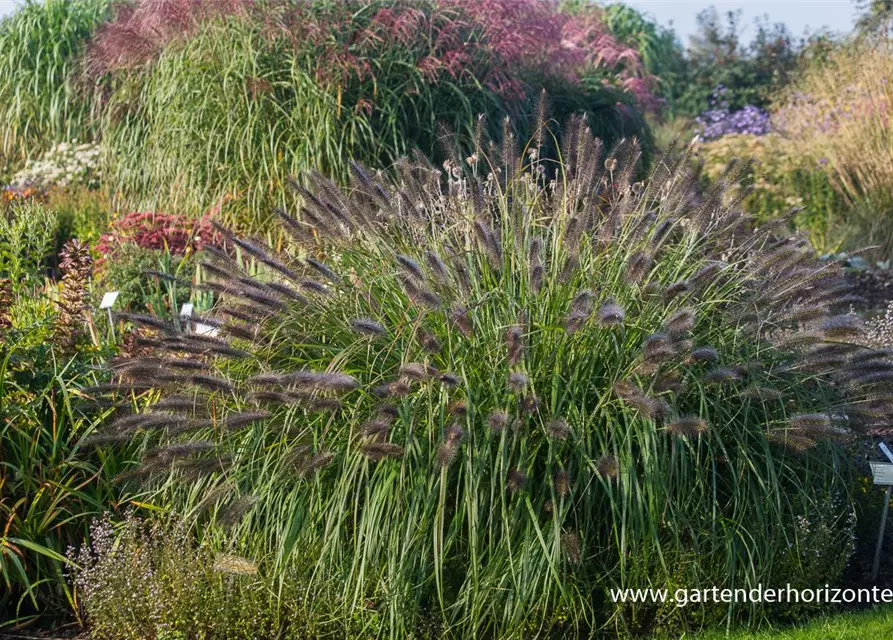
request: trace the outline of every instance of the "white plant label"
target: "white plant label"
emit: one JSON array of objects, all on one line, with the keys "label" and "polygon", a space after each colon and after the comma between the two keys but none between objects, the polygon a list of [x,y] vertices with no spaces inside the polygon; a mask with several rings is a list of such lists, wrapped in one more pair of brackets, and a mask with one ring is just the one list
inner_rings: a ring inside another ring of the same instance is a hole
[{"label": "white plant label", "polygon": [[180,313],[180,317],[186,319],[191,317],[193,313],[193,308],[194,308],[192,303],[184,303],[181,308]]},{"label": "white plant label", "polygon": [[215,327],[200,323],[195,323],[195,333],[199,335],[215,337],[219,334],[219,330]]},{"label": "white plant label", "polygon": [[99,308],[102,309],[111,309],[115,302],[119,294],[119,291],[111,291],[105,293],[101,301]]},{"label": "white plant label", "polygon": [[893,485],[893,464],[874,462],[870,462],[874,483],[877,485],[884,485],[889,486]]}]

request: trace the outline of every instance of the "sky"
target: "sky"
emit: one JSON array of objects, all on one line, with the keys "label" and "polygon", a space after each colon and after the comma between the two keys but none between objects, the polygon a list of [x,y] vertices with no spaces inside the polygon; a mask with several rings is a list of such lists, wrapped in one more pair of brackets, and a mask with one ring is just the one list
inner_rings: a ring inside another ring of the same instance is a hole
[{"label": "sky", "polygon": [[771,23],[784,22],[794,36],[801,36],[806,29],[817,30],[825,26],[833,31],[845,33],[852,29],[857,13],[853,0],[661,0],[623,0],[628,4],[649,15],[662,25],[673,27],[683,44],[687,45],[689,37],[697,30],[696,17],[699,12],[714,5],[719,13],[742,10],[741,24],[747,29],[744,33],[745,41],[753,31],[753,23],[755,18],[767,15]]},{"label": "sky", "polygon": [[[683,44],[687,44],[689,36],[696,31],[696,17],[699,11],[714,5],[720,12],[742,10],[742,24],[749,28],[744,37],[751,31],[754,18],[767,14],[772,22],[784,22],[795,36],[802,35],[806,28],[816,29],[827,27],[834,31],[847,32],[851,30],[856,12],[851,0],[665,0],[625,0],[625,2],[650,15],[661,24],[668,26],[672,23]],[[0,0],[0,15],[9,14],[20,0]]]}]

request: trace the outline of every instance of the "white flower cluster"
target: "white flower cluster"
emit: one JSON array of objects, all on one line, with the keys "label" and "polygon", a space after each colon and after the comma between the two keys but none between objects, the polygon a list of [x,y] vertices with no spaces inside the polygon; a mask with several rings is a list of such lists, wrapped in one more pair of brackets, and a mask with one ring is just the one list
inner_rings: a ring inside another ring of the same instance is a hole
[{"label": "white flower cluster", "polygon": [[893,302],[890,302],[884,314],[869,319],[866,324],[866,330],[864,336],[867,345],[879,349],[884,349],[893,347]]},{"label": "white flower cluster", "polygon": [[55,145],[36,160],[29,160],[24,168],[13,177],[12,186],[20,187],[31,185],[47,188],[53,187],[64,188],[75,186],[98,187],[101,178],[99,145],[88,143],[79,143],[76,139],[69,142],[63,142]]}]

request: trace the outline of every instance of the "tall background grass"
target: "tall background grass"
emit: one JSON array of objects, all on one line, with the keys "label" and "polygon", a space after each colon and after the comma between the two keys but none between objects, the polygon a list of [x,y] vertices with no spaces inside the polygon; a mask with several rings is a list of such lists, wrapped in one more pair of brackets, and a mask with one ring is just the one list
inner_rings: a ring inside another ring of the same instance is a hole
[{"label": "tall background grass", "polygon": [[91,102],[90,83],[86,82],[82,55],[86,43],[95,30],[109,15],[110,0],[51,0],[41,3],[29,0],[0,22],[0,122],[0,173],[21,163],[22,158],[32,158],[55,142],[92,136],[96,131],[90,120]]},{"label": "tall background grass", "polygon": [[889,120],[893,115],[893,52],[888,41],[881,39],[864,39],[836,50],[819,64],[814,64],[792,84],[780,102],[780,108],[775,118],[777,126],[790,141],[793,150],[824,173],[852,211],[847,219],[850,246],[860,243],[879,246],[879,256],[889,256],[893,250],[893,188],[893,129]]},{"label": "tall background grass", "polygon": [[[374,0],[347,2],[144,1],[109,9],[107,3],[77,0],[29,5],[3,22],[10,45],[0,49],[0,63],[9,97],[3,127],[10,164],[35,154],[45,141],[85,137],[102,142],[107,191],[114,207],[175,212],[195,217],[216,206],[226,218],[256,230],[273,204],[290,205],[280,198],[285,177],[314,170],[346,180],[349,157],[382,168],[413,149],[442,162],[439,140],[446,133],[472,138],[480,116],[490,134],[501,129],[504,117],[525,138],[542,90],[549,91],[557,118],[581,111],[589,114],[592,125],[607,142],[635,134],[645,142],[649,134],[640,110],[651,105],[650,81],[636,50],[612,38],[594,7],[571,16],[548,2],[492,0],[484,2]],[[50,68],[36,58],[54,52]]]}]

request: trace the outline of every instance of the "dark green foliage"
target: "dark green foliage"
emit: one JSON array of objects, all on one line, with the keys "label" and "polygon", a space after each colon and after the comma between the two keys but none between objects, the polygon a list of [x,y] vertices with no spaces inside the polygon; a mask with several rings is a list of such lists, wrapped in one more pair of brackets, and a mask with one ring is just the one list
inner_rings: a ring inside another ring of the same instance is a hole
[{"label": "dark green foliage", "polygon": [[785,85],[790,74],[796,70],[798,58],[796,43],[783,24],[770,25],[766,22],[756,22],[756,34],[748,44],[741,41],[740,13],[730,12],[725,14],[725,25],[715,8],[702,11],[698,16],[699,32],[692,38],[687,56],[687,73],[679,88],[677,103],[680,112],[694,115],[709,108],[712,95],[719,86],[726,88],[725,99],[733,111],[749,104],[765,107],[770,104],[772,91]]}]

